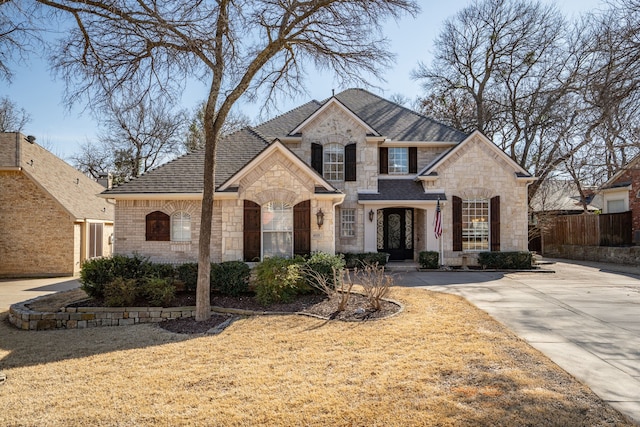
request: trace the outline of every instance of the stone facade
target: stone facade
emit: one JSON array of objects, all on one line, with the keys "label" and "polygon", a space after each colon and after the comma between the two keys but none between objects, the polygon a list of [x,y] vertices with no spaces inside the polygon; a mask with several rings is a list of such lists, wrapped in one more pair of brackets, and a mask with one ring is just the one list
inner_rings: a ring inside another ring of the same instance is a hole
[{"label": "stone facade", "polygon": [[[425,182],[426,189],[446,188],[448,195],[454,195],[466,199],[489,199],[495,196],[500,196],[501,215],[500,234],[501,251],[526,251],[528,246],[527,189],[527,182],[517,180],[513,168],[504,157],[480,140],[479,134],[459,149],[438,167],[438,180]],[[443,239],[443,253],[445,264],[452,266],[461,265],[465,262],[474,263],[474,254],[469,254],[467,259],[462,253],[454,252],[451,239]],[[442,203],[443,227],[443,236],[452,235],[452,209],[451,202]]]}]

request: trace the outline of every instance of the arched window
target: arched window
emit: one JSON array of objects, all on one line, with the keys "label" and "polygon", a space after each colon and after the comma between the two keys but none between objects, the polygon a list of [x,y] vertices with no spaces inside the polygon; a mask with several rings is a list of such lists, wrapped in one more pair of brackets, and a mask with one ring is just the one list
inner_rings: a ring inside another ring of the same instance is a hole
[{"label": "arched window", "polygon": [[344,181],[344,148],[342,145],[335,143],[324,145],[323,150],[323,174],[324,178],[330,181]]},{"label": "arched window", "polygon": [[280,257],[291,258],[293,255],[293,209],[291,205],[287,203],[279,201],[273,201],[262,205],[262,258],[279,256]]},{"label": "arched window", "polygon": [[146,228],[146,241],[170,241],[170,216],[160,211],[154,211],[145,216]]},{"label": "arched window", "polygon": [[185,212],[175,212],[171,217],[171,240],[179,242],[191,241],[191,218],[189,214]]}]

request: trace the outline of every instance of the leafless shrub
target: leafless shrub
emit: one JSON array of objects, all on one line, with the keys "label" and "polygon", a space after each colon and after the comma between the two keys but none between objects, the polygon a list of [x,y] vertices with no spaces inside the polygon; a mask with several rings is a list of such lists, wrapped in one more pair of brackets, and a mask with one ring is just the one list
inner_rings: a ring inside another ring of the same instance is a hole
[{"label": "leafless shrub", "polygon": [[307,283],[312,287],[327,295],[331,299],[335,298],[339,300],[337,309],[336,311],[340,312],[346,309],[351,293],[354,284],[352,278],[351,273],[347,270],[338,270],[332,267],[332,277],[329,277],[317,271],[310,268],[302,268],[303,275],[308,277]]},{"label": "leafless shrub", "polygon": [[355,270],[354,273],[356,280],[363,288],[365,294],[372,309],[376,311],[381,309],[381,300],[388,294],[390,287],[394,285],[394,277],[385,274],[384,267],[377,264],[370,264]]}]

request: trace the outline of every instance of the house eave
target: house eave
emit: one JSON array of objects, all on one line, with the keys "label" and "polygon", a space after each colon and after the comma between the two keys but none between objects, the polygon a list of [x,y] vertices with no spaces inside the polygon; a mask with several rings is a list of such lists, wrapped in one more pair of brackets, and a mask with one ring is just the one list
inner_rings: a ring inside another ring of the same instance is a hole
[{"label": "house eave", "polygon": [[121,194],[105,193],[101,193],[97,196],[107,199],[120,200],[202,200],[203,194],[201,193],[127,193]]},{"label": "house eave", "polygon": [[382,147],[421,147],[425,148],[434,147],[450,147],[454,146],[458,144],[458,142],[444,141],[416,141],[394,140],[386,139],[379,145]]}]

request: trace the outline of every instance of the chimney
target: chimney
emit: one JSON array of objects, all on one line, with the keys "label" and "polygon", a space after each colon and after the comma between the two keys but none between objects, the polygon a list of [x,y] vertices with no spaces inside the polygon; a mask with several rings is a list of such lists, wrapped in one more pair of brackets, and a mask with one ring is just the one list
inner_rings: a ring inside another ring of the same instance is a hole
[{"label": "chimney", "polygon": [[111,189],[113,184],[113,177],[111,173],[100,173],[98,177],[97,182],[107,189]]}]

